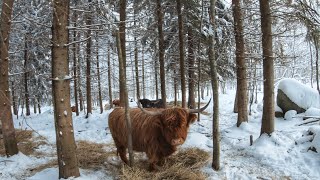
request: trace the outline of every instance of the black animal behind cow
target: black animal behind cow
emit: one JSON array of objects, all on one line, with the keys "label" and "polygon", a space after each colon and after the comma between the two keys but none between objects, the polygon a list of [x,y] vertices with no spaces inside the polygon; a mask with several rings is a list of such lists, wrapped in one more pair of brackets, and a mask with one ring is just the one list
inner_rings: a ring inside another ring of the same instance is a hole
[{"label": "black animal behind cow", "polygon": [[139,101],[142,105],[143,108],[163,108],[165,107],[164,103],[162,99],[154,100],[144,99],[140,99]]}]

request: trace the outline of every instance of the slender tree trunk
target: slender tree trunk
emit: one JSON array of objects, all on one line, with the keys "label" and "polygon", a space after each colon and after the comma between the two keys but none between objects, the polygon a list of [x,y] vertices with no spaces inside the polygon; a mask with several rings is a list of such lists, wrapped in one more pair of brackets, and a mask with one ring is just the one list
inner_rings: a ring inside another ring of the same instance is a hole
[{"label": "slender tree trunk", "polygon": [[[140,98],[140,92],[139,75],[139,70],[138,66],[139,68],[138,57],[138,49],[136,34],[134,37],[135,48],[134,46],[134,55],[135,69],[135,73],[136,89],[136,95],[139,100]],[[135,0],[134,2],[134,27],[136,27],[136,13],[137,13],[136,11],[137,5]]]},{"label": "slender tree trunk", "polygon": [[15,92],[14,83],[12,80],[11,84],[12,94],[12,103],[14,115],[17,115],[18,113],[17,105],[16,100],[17,99],[15,95]]},{"label": "slender tree trunk", "polygon": [[[87,109],[87,113],[86,118],[90,117],[89,116],[89,113],[92,114],[92,104],[91,87],[91,48],[92,44],[91,31],[90,26],[87,33],[87,39],[88,37],[86,48],[86,86],[86,93]],[[90,25],[92,24],[91,13],[87,15],[86,25]],[[88,0],[90,12],[92,8],[91,1],[91,0]]]},{"label": "slender tree trunk", "polygon": [[[98,98],[100,109],[100,114],[104,113],[103,112],[102,96],[101,84],[100,73],[99,57],[98,41],[98,38],[97,38],[96,42],[97,41],[96,45],[97,49],[96,47],[96,52],[97,68],[98,84]],[[98,37],[98,35],[96,36]]]},{"label": "slender tree trunk", "polygon": [[16,142],[15,131],[12,118],[10,94],[9,83],[9,55],[8,51],[9,45],[9,37],[11,22],[11,18],[14,0],[3,0],[2,7],[0,23],[0,70],[1,74],[0,83],[0,118],[2,126],[3,142],[5,149],[6,154],[8,157],[14,155],[18,153],[17,140]]},{"label": "slender tree trunk", "polygon": [[66,45],[69,39],[68,34],[68,28],[67,30],[69,15],[69,1],[59,0],[53,0],[53,15],[52,38],[52,83],[54,106],[54,114],[56,133],[56,140],[58,160],[59,170],[59,179],[62,178],[66,179],[70,177],[80,177],[77,157],[76,154],[76,146],[74,136],[71,107],[70,104],[70,78],[66,78],[69,76],[68,48]]},{"label": "slender tree trunk", "polygon": [[35,96],[33,100],[34,114],[38,113],[37,112],[37,101]]},{"label": "slender tree trunk", "polygon": [[310,63],[311,67],[310,82],[312,89],[313,87],[313,63],[312,48],[311,43],[309,40],[309,44],[310,56]]},{"label": "slender tree trunk", "polygon": [[[78,46],[80,46],[76,43],[74,43],[73,46],[73,69],[74,91],[74,98],[76,110],[76,116],[79,116],[79,112],[78,95],[78,85],[77,70],[78,50]],[[76,24],[78,17],[77,12],[73,12],[74,16],[73,15],[74,27],[78,26],[77,25],[77,22]],[[76,42],[78,38],[76,29],[75,31],[74,29],[73,36],[73,41]],[[73,2],[77,3],[77,0]],[[75,5],[76,7],[76,4]]]},{"label": "slender tree trunk", "polygon": [[261,134],[266,133],[270,135],[274,130],[274,113],[275,115],[274,108],[274,74],[273,59],[272,42],[271,19],[271,13],[269,4],[269,0],[260,0],[261,24],[262,38],[263,60],[263,68],[264,90],[264,94],[262,122],[261,130]]},{"label": "slender tree trunk", "polygon": [[247,90],[246,69],[246,64],[244,54],[245,49],[244,48],[243,28],[242,15],[240,3],[240,0],[232,0],[233,10],[234,23],[234,27],[236,46],[236,54],[237,76],[237,99],[238,97],[237,106],[238,112],[237,127],[239,127],[240,126],[242,122],[247,122],[248,120],[248,109]]},{"label": "slender tree trunk", "polygon": [[38,111],[40,115],[41,113],[41,101],[40,97],[37,98],[38,104],[37,102],[38,106]]},{"label": "slender tree trunk", "polygon": [[117,45],[119,57],[119,61],[120,71],[121,76],[119,76],[124,78],[122,79],[120,79],[120,83],[122,83],[122,87],[124,87],[123,91],[125,95],[124,102],[126,122],[128,134],[128,142],[129,160],[129,166],[133,167],[134,156],[133,158],[133,154],[132,135],[132,127],[130,118],[129,111],[128,95],[126,81],[126,76],[124,73],[125,66],[124,62],[122,58],[122,50],[120,38],[120,34],[118,31],[117,36]]},{"label": "slender tree trunk", "polygon": [[144,63],[145,65],[144,54],[144,45],[142,48],[142,87],[143,85],[142,89],[143,93],[143,98],[146,98],[145,83],[145,70]]},{"label": "slender tree trunk", "polygon": [[182,101],[182,107],[185,108],[186,108],[186,90],[185,69],[184,64],[185,66],[184,53],[184,49],[183,32],[183,22],[181,10],[181,0],[176,0],[177,4],[178,21],[179,33],[179,44],[180,62],[180,69],[181,83]]},{"label": "slender tree trunk", "polygon": [[[199,38],[198,43],[197,52],[198,50],[197,56],[198,54],[197,60],[198,58],[198,81],[197,85],[198,91],[198,109],[200,109],[201,99],[200,101],[201,91],[200,83],[201,81],[201,61],[200,57],[201,49],[200,50],[201,42],[201,38]],[[201,0],[201,13],[199,33],[200,32],[202,31],[203,16],[204,10],[204,4],[203,0]],[[200,113],[198,113],[198,121],[200,121]]]},{"label": "slender tree trunk", "polygon": [[[213,95],[213,100],[214,104],[213,109],[213,154],[212,167],[215,171],[220,169],[220,144],[219,123],[219,101],[218,88],[219,90],[218,83],[217,68],[217,64],[215,56],[215,51],[214,47],[215,43],[215,33],[213,33],[209,38],[209,56],[210,66],[211,80]],[[210,23],[212,27],[213,30],[215,30],[215,5],[216,1],[214,0],[210,0]]]},{"label": "slender tree trunk", "polygon": [[108,55],[107,59],[108,71],[108,85],[109,93],[108,91],[109,95],[109,99],[110,109],[113,108],[112,99],[113,95],[112,97],[112,86],[111,77],[111,73],[110,58],[110,45],[108,45]]},{"label": "slender tree trunk", "polygon": [[158,85],[158,74],[157,61],[154,62],[155,68],[154,66],[155,70],[155,84],[156,98],[157,100],[159,98]]},{"label": "slender tree trunk", "polygon": [[164,56],[165,47],[164,46],[164,38],[162,25],[163,23],[163,14],[161,4],[161,0],[157,0],[157,12],[158,24],[159,42],[159,56],[160,74],[161,94],[161,98],[163,102],[165,107],[166,107],[166,92],[165,79]]},{"label": "slender tree trunk", "polygon": [[[125,34],[126,24],[125,22],[126,18],[126,0],[121,0],[119,1],[120,9],[120,21],[119,25],[120,41],[122,55],[122,59],[124,63],[124,74],[122,75],[126,76],[126,41],[125,37],[126,33]],[[119,82],[120,88],[120,106],[124,107],[125,98],[127,98],[125,95],[124,90],[123,83]],[[119,80],[122,79],[126,78],[125,77],[121,77],[121,74],[119,74]],[[120,70],[119,71],[120,73]]]},{"label": "slender tree trunk", "polygon": [[25,43],[24,58],[25,62],[24,60],[24,82],[25,98],[26,112],[26,116],[29,116],[30,114],[29,96],[28,87],[28,74],[29,74],[27,66],[29,62],[28,61],[28,35],[29,37],[28,32],[25,36]]},{"label": "slender tree trunk", "polygon": [[193,43],[194,45],[192,28],[190,25],[188,28],[188,62],[189,68],[188,66],[189,83],[188,90],[189,88],[188,104],[188,108],[193,109],[195,108],[195,67],[194,52],[194,48]]},{"label": "slender tree trunk", "polygon": [[319,94],[320,94],[319,81],[319,66],[318,68],[319,64],[319,52],[318,45],[316,37],[312,37],[314,38],[315,47],[316,55],[316,75],[317,89]]}]

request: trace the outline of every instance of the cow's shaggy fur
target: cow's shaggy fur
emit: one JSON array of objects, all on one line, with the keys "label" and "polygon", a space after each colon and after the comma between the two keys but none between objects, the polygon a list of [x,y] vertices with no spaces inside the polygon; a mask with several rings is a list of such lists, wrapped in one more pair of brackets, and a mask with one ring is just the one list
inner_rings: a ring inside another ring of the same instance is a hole
[{"label": "cow's shaggy fur", "polygon": [[[177,148],[177,146],[183,144],[186,139],[189,126],[192,123],[197,119],[197,115],[188,113],[188,110],[181,108],[161,109],[162,113],[161,115],[156,115],[152,116],[144,113],[138,108],[134,108],[129,111],[132,124],[132,136],[133,150],[146,153],[150,163],[150,170],[155,170],[158,163],[163,163],[164,158],[169,156],[175,152]],[[128,160],[126,154],[128,134],[125,118],[125,108],[116,108],[110,113],[108,122],[111,133],[117,148],[117,152],[123,161],[128,164]],[[153,109],[154,111],[158,109]]]}]

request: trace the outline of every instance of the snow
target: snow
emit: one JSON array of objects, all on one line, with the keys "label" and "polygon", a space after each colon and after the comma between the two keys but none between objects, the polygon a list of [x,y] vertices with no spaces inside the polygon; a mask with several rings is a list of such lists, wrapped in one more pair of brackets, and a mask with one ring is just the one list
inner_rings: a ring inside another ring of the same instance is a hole
[{"label": "snow", "polygon": [[320,108],[320,104],[319,94],[317,90],[313,89],[308,86],[301,83],[294,79],[285,78],[279,82],[278,89],[281,89],[288,97],[290,99],[296,104],[300,107],[307,109],[311,107]]},{"label": "snow", "polygon": [[[320,131],[319,122],[304,124],[302,118],[304,114],[300,114],[288,121],[283,118],[275,118],[275,131],[269,136],[264,134],[260,136],[262,113],[262,93],[259,93],[259,103],[252,106],[253,112],[247,123],[242,123],[240,127],[236,127],[237,114],[233,113],[233,106],[235,94],[234,90],[228,90],[226,94],[220,94],[220,137],[221,141],[220,160],[221,169],[218,172],[211,169],[211,158],[207,165],[202,168],[202,171],[208,175],[208,179],[242,179],[246,180],[259,179],[293,179],[291,180],[309,179],[313,180],[320,179],[320,154],[308,149],[311,147],[315,147],[319,153],[320,147]],[[54,157],[40,157],[27,156],[20,153],[8,158],[0,155],[0,179],[13,180],[23,179],[32,180],[54,180],[58,179],[58,168],[48,168],[34,174],[29,171],[31,169],[48,162]],[[112,110],[108,110],[100,115],[98,107],[87,120],[83,111],[78,117],[72,112],[75,138],[76,141],[83,140],[98,143],[112,143],[113,140],[108,129],[107,119],[109,114]],[[46,138],[49,145],[42,145],[36,151],[54,154],[56,153],[55,144],[55,133],[53,116],[53,111],[51,107],[44,107],[42,115],[34,114],[27,117],[14,117],[14,124],[17,129],[33,129],[37,132],[32,135],[39,136],[37,133]],[[190,126],[189,132],[186,141],[179,149],[194,147],[200,148],[212,154],[212,117],[213,105],[212,101],[206,111],[211,115],[201,115],[201,119]],[[72,177],[68,179],[81,180],[85,180],[114,179],[111,172],[105,170],[90,170],[80,169],[81,176],[77,178]],[[288,91],[290,84],[280,83],[281,87]],[[250,146],[250,136],[252,135],[254,141],[252,146]],[[294,92],[298,100],[301,100],[298,92]],[[207,102],[211,97],[206,97],[202,102]],[[131,102],[129,106],[136,106],[136,102]],[[296,91],[305,87],[299,87],[295,86]],[[310,101],[305,95],[304,100]],[[301,103],[311,103],[301,101]],[[311,136],[309,132],[313,132]]]}]

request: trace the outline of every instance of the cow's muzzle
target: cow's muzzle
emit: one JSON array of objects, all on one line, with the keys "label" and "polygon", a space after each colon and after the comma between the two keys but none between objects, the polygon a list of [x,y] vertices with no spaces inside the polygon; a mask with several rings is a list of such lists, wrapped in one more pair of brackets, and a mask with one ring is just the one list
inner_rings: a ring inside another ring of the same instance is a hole
[{"label": "cow's muzzle", "polygon": [[182,145],[184,143],[184,139],[182,138],[176,138],[178,139],[174,139],[171,141],[171,145],[175,146]]}]

